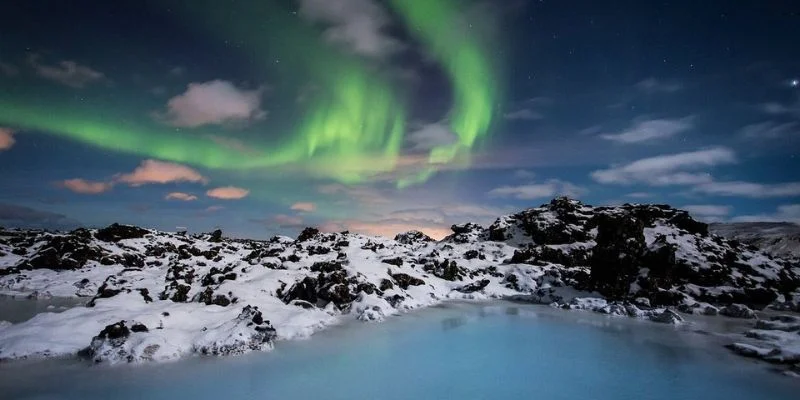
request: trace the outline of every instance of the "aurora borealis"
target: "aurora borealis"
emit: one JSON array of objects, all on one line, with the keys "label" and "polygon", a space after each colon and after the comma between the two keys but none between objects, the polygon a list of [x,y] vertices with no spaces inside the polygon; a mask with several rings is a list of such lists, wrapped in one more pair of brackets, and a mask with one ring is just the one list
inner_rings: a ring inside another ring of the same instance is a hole
[{"label": "aurora borealis", "polygon": [[[221,26],[216,34],[229,34],[233,37],[287,37],[294,47],[291,51],[281,50],[287,44],[272,41],[266,46],[257,43],[252,49],[257,60],[282,59],[293,71],[301,70],[321,91],[299,111],[298,121],[293,122],[281,141],[265,140],[265,134],[253,128],[254,135],[242,144],[254,150],[244,154],[202,138],[198,140],[192,133],[182,134],[154,124],[120,123],[118,117],[110,121],[101,118],[95,111],[106,107],[88,101],[86,106],[53,115],[61,111],[51,100],[41,105],[22,96],[10,96],[1,103],[0,124],[67,137],[103,148],[216,169],[249,169],[298,163],[310,166],[313,174],[347,183],[360,183],[378,174],[393,171],[397,164],[407,123],[404,100],[401,91],[345,49],[327,47],[323,37],[313,34],[314,27],[297,20],[270,14],[277,10],[286,10],[276,1],[243,1],[231,8],[210,2],[196,2],[177,4],[190,9],[185,13],[203,24],[213,25],[219,22],[218,15],[238,11],[236,15],[247,16],[233,26]],[[430,50],[451,80],[454,102],[452,106],[449,125],[458,138],[454,144],[431,148],[429,160],[431,166],[452,161],[459,151],[468,153],[480,137],[488,134],[495,107],[496,82],[487,54],[462,18],[466,3],[447,0],[437,2],[421,1],[395,1],[398,12],[419,31],[424,52]],[[419,182],[430,176],[430,172],[419,175],[415,180]],[[279,76],[290,71],[285,68],[274,68]],[[269,24],[260,23],[259,18],[265,18]]]},{"label": "aurora borealis", "polygon": [[[637,3],[456,0],[213,0],[121,1],[111,4],[82,0],[67,4],[46,0],[6,4],[0,22],[0,163],[4,192],[0,203],[31,208],[42,226],[97,225],[118,221],[169,229],[182,225],[199,230],[217,226],[248,237],[292,232],[306,225],[391,234],[393,230],[416,227],[440,237],[451,223],[473,220],[484,223],[508,210],[536,204],[563,193],[598,204],[631,201],[660,201],[704,211],[708,220],[753,219],[794,219],[800,184],[791,173],[797,162],[800,93],[794,81],[800,69],[787,38],[798,32],[791,9],[748,3],[749,16],[732,12],[724,2],[659,6],[657,12]],[[33,217],[8,215],[0,219],[2,225],[28,224]],[[765,50],[752,38],[768,37],[786,53]]]}]

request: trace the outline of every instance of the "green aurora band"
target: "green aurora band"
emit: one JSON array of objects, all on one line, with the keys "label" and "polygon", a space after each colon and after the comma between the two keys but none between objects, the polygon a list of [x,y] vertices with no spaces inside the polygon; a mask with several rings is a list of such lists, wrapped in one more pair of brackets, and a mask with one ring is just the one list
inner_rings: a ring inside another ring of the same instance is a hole
[{"label": "green aurora band", "polygon": [[431,51],[434,56],[444,67],[452,83],[455,103],[450,116],[450,128],[458,135],[459,141],[453,145],[436,147],[430,153],[430,162],[434,164],[450,162],[460,150],[467,150],[473,147],[478,138],[487,134],[494,112],[494,105],[496,101],[496,83],[491,64],[474,32],[463,18],[462,10],[457,5],[465,3],[452,0],[391,0],[394,7],[406,21],[411,33],[416,35]]},{"label": "green aurora band", "polygon": [[[99,98],[76,106],[62,98],[25,95],[26,90],[6,91],[0,95],[0,124],[26,130],[45,132],[102,148],[214,169],[249,169],[280,166],[296,168],[319,178],[328,178],[350,184],[367,181],[379,175],[394,172],[401,157],[406,116],[404,103],[386,79],[360,59],[322,41],[318,29],[287,16],[291,13],[272,12],[278,5],[270,1],[240,2],[239,21],[232,23],[224,15],[232,6],[228,3],[197,0],[187,12],[219,37],[246,40],[248,53],[260,56],[264,69],[276,69],[272,61],[276,55],[281,58],[280,74],[298,75],[311,81],[320,89],[310,101],[299,123],[293,125],[293,133],[278,140],[264,140],[263,134],[250,138],[244,144],[253,151],[247,152],[224,146],[211,139],[209,129],[177,131],[151,119],[119,114],[122,108],[109,112],[109,103]],[[398,187],[424,182],[436,172],[438,165],[454,161],[457,155],[466,155],[480,137],[485,136],[491,123],[495,98],[494,79],[490,65],[478,42],[468,31],[455,29],[460,15],[456,2],[448,0],[393,0],[393,5],[420,40],[443,66],[453,85],[454,103],[450,116],[450,127],[459,137],[454,145],[435,147],[429,154],[428,165],[412,176],[399,176]],[[267,38],[254,42],[253,37]]]}]

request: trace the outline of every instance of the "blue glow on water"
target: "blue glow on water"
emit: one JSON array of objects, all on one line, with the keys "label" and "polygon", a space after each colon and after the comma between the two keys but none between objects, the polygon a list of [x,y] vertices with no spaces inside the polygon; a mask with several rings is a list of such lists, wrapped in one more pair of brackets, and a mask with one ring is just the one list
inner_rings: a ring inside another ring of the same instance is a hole
[{"label": "blue glow on water", "polygon": [[379,324],[356,324],[335,328],[306,341],[279,342],[275,351],[225,359],[199,357],[163,365],[106,368],[56,362],[12,365],[0,367],[0,398],[106,399],[434,399],[704,399],[795,399],[800,391],[800,381],[768,371],[766,366],[729,354],[717,338],[654,323],[539,307],[494,304],[490,306],[462,305],[414,312]]}]

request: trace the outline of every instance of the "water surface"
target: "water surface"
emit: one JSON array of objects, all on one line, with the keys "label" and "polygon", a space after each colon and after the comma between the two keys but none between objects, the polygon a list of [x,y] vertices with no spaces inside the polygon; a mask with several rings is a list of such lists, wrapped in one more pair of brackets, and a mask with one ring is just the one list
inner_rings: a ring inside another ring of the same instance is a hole
[{"label": "water surface", "polygon": [[800,380],[778,375],[761,364],[730,354],[717,337],[649,322],[582,312],[568,312],[537,306],[494,303],[490,305],[453,305],[410,313],[379,324],[350,323],[315,335],[311,340],[278,343],[275,351],[222,359],[198,357],[161,365],[109,367],[88,367],[83,363],[60,361],[13,363],[0,366],[0,391],[6,398],[53,399],[298,399],[509,399],[533,398],[552,399],[726,399],[798,399]]}]

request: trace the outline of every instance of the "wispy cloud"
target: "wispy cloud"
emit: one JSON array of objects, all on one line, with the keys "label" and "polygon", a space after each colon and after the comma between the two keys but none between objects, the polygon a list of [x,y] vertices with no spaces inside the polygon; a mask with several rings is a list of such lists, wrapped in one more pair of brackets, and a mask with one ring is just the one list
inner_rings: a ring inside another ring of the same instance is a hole
[{"label": "wispy cloud", "polygon": [[504,114],[504,118],[508,120],[526,120],[531,121],[544,119],[545,117],[541,110],[552,103],[551,99],[543,97],[535,97],[537,98],[532,98],[520,103],[510,111]]},{"label": "wispy cloud", "polygon": [[216,80],[207,82],[201,83],[190,83],[184,93],[170,99],[167,104],[167,109],[165,113],[155,115],[172,126],[181,127],[198,127],[203,125],[253,121],[265,118],[267,113],[260,108],[263,89],[248,90],[240,89],[228,81]]},{"label": "wispy cloud", "polygon": [[664,93],[674,93],[680,91],[683,87],[679,82],[675,81],[664,81],[656,79],[651,77],[652,78],[645,79],[635,84],[636,89],[649,94]]},{"label": "wispy cloud", "polygon": [[777,123],[773,121],[767,121],[745,126],[738,132],[742,137],[750,139],[774,139],[783,138],[791,136],[800,136],[800,123],[795,121],[783,123]]},{"label": "wispy cloud", "polygon": [[40,63],[38,55],[32,54],[29,58],[29,62],[40,77],[74,88],[82,88],[89,84],[103,81],[106,78],[104,74],[87,66],[81,65],[73,61],[62,61],[55,65],[48,65]]},{"label": "wispy cloud", "polygon": [[212,189],[207,191],[206,194],[209,197],[225,200],[236,200],[241,199],[249,195],[250,191],[246,189],[241,188],[232,186],[228,186],[224,187],[220,187]]},{"label": "wispy cloud", "polygon": [[370,0],[300,0],[300,14],[309,20],[327,25],[324,34],[326,40],[343,46],[354,53],[370,57],[381,58],[395,53],[404,47],[402,43],[389,35],[387,29],[391,23],[387,13],[378,2]]},{"label": "wispy cloud", "polygon": [[438,146],[444,146],[454,144],[457,140],[457,135],[449,129],[446,123],[441,122],[426,124],[411,132],[407,136],[407,140],[411,145],[410,151],[426,151]]},{"label": "wispy cloud", "polygon": [[167,200],[192,201],[197,200],[197,196],[192,194],[181,192],[171,192],[165,196],[166,201]]},{"label": "wispy cloud", "polygon": [[502,186],[491,190],[487,193],[490,197],[503,198],[510,198],[520,200],[530,200],[544,198],[551,198],[555,196],[562,195],[573,197],[578,197],[586,193],[585,189],[571,183],[554,179],[541,183],[533,183],[524,185],[510,186]]},{"label": "wispy cloud", "polygon": [[659,119],[641,120],[636,122],[629,128],[619,133],[611,134],[602,134],[600,137],[607,140],[619,143],[628,144],[632,144],[668,138],[680,133],[691,130],[694,126],[693,117],[686,117],[678,119]]},{"label": "wispy cloud", "polygon": [[643,183],[655,186],[672,185],[690,185],[711,182],[712,178],[710,174],[703,172],[694,172],[697,168],[710,167],[722,164],[728,164],[736,162],[735,154],[732,150],[722,147],[718,147],[696,151],[658,156],[638,160],[628,164],[614,167],[608,169],[594,171],[590,175],[596,182],[604,184],[626,184]]},{"label": "wispy cloud", "polygon": [[795,103],[787,105],[782,103],[776,102],[768,102],[758,105],[758,108],[762,111],[767,114],[774,115],[792,115],[800,117],[800,101],[796,101]]},{"label": "wispy cloud", "polygon": [[91,181],[78,178],[64,180],[58,183],[58,186],[62,187],[76,193],[83,194],[99,194],[107,192],[113,188],[113,183],[109,182],[105,182]]},{"label": "wispy cloud", "polygon": [[267,218],[250,218],[250,222],[269,227],[296,229],[304,227],[304,221],[302,217],[294,215],[278,214]]},{"label": "wispy cloud", "polygon": [[296,211],[305,212],[310,213],[315,211],[317,207],[315,203],[309,202],[298,202],[291,205],[290,209]]},{"label": "wispy cloud", "polygon": [[740,197],[757,198],[785,197],[800,196],[800,182],[772,183],[761,183],[742,181],[730,181],[726,182],[709,182],[698,185],[692,189],[696,192],[710,195]]}]

